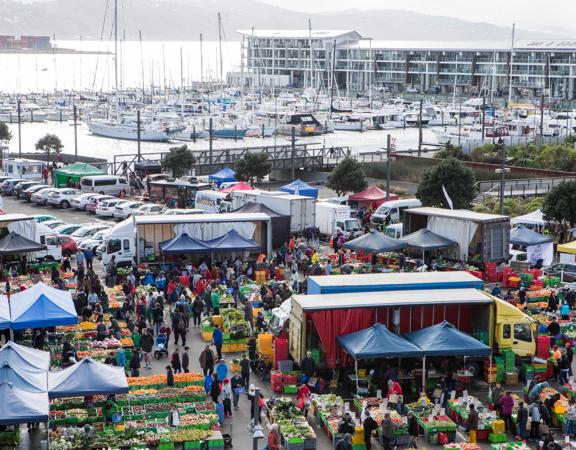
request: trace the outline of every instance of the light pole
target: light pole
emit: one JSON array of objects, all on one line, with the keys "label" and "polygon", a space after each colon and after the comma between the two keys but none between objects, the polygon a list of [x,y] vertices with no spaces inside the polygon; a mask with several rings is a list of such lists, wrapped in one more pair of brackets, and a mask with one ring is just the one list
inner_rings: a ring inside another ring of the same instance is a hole
[{"label": "light pole", "polygon": [[253,422],[254,420],[253,435],[253,450],[258,450],[258,440],[264,438],[264,434],[262,428],[260,424],[260,405],[259,407],[260,393],[259,388],[256,387],[253,402],[254,402],[253,407],[254,415]]},{"label": "light pole", "polygon": [[505,174],[511,170],[506,167],[506,162],[509,162],[513,160],[513,158],[506,158],[506,151],[504,143],[502,141],[501,146],[501,167],[495,170],[495,172],[500,174],[500,190],[499,194],[500,200],[499,207],[500,211],[500,215],[504,215],[504,196],[505,178]]}]

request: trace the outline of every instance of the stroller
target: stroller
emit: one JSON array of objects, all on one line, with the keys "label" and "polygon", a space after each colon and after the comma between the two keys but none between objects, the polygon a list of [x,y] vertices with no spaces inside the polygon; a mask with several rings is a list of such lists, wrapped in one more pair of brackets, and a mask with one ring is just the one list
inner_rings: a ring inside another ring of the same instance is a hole
[{"label": "stroller", "polygon": [[154,354],[155,359],[160,359],[165,356],[167,357],[168,355],[167,344],[168,337],[164,334],[162,333],[157,336],[156,341],[156,345],[155,349]]}]

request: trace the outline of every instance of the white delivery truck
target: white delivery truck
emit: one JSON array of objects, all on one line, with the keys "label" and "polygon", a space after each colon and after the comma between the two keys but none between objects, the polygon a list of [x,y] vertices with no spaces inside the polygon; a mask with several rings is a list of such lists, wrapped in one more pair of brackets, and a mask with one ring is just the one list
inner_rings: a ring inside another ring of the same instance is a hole
[{"label": "white delivery truck", "polygon": [[201,190],[196,192],[195,199],[195,208],[203,210],[209,213],[219,213],[230,212],[231,208],[230,198],[230,194],[218,191],[206,190]]},{"label": "white delivery truck", "polygon": [[359,220],[351,217],[351,209],[349,206],[326,202],[316,202],[316,226],[322,235],[331,236],[335,235],[338,231],[342,232],[345,236],[354,238],[362,235],[362,228]]},{"label": "white delivery truck", "polygon": [[[161,256],[159,244],[184,233],[202,241],[208,241],[223,236],[231,230],[235,230],[245,238],[255,240],[269,257],[272,253],[272,237],[271,218],[263,213],[221,213],[223,214],[159,215],[133,216],[111,228],[100,247],[103,264],[108,264],[114,255],[117,264],[124,265],[129,265],[154,258],[158,260]],[[194,254],[188,254],[187,257],[194,257]]]},{"label": "white delivery truck", "polygon": [[279,191],[263,191],[254,190],[250,191],[234,191],[230,193],[233,211],[239,208],[250,202],[259,203],[266,206],[279,214],[290,216],[291,220],[291,224],[290,229],[291,233],[300,233],[308,228],[312,228],[316,226],[316,222],[315,218],[316,214],[315,199],[310,197],[294,195]]}]

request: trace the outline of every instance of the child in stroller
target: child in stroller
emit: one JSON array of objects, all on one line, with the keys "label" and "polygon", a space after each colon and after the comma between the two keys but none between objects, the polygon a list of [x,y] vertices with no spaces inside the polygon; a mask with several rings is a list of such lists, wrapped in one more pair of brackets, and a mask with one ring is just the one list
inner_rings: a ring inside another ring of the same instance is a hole
[{"label": "child in stroller", "polygon": [[160,359],[165,356],[168,356],[167,343],[168,338],[167,338],[166,334],[162,333],[161,333],[157,336],[156,340],[156,344],[154,354],[155,359]]}]

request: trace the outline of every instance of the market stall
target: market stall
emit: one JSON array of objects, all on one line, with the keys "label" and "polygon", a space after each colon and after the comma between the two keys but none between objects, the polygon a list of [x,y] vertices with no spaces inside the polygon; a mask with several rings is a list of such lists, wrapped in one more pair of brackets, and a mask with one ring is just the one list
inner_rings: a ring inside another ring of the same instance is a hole
[{"label": "market stall", "polygon": [[362,191],[351,195],[350,195],[348,199],[351,205],[355,205],[359,207],[363,207],[375,209],[383,203],[383,202],[388,201],[398,200],[398,195],[393,193],[387,193],[376,186],[371,186]]},{"label": "market stall", "polygon": [[408,246],[405,242],[386,236],[386,235],[375,230],[365,234],[360,237],[342,244],[344,248],[354,251],[358,251],[375,254],[383,252],[400,250],[405,248]]},{"label": "market stall", "polygon": [[209,181],[214,182],[219,186],[223,183],[236,181],[235,171],[227,167],[226,167],[213,174],[209,175]]},{"label": "market stall", "polygon": [[[291,216],[281,214],[271,209],[262,203],[249,202],[233,212],[238,213],[263,213],[271,218],[272,238],[272,248],[280,248],[284,243],[289,241],[291,236],[290,228],[291,220]],[[223,190],[224,193],[227,190]]]},{"label": "market stall", "polygon": [[310,197],[314,198],[318,198],[318,188],[316,188],[299,179],[279,188],[279,191],[286,192],[290,194]]},{"label": "market stall", "polygon": [[552,238],[535,232],[522,225],[520,225],[510,230],[510,243],[514,245],[519,246],[526,249],[528,260],[531,265],[536,265],[539,260],[542,266],[548,266],[554,261],[554,246]]},{"label": "market stall", "polygon": [[413,249],[421,252],[423,261],[425,258],[425,252],[429,252],[442,249],[447,249],[457,247],[458,243],[452,240],[437,234],[425,228],[417,231],[406,236],[401,237],[399,240],[406,243],[409,249]]},{"label": "market stall", "polygon": [[68,184],[71,183],[79,186],[80,181],[84,176],[107,175],[106,171],[93,166],[87,163],[77,162],[76,163],[65,166],[56,170],[54,175],[55,185],[56,188],[65,187],[69,187]]},{"label": "market stall", "polygon": [[378,323],[369,328],[349,334],[337,336],[337,343],[354,359],[356,392],[359,393],[358,359],[378,359],[398,357],[408,357],[412,358],[424,356],[420,348],[401,337],[391,332],[382,324]]}]

